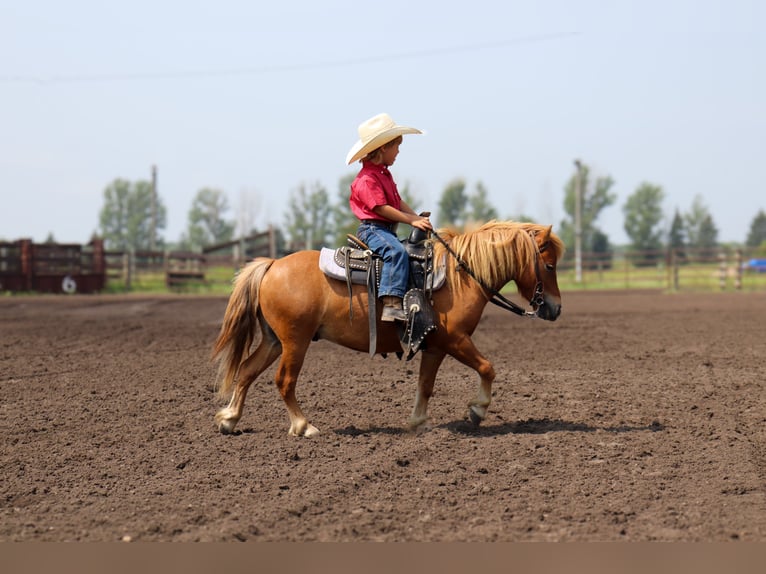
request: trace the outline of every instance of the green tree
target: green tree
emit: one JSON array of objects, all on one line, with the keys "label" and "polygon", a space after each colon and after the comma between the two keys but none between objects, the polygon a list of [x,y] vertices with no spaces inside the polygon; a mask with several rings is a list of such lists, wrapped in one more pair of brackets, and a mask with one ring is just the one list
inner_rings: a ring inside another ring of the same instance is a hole
[{"label": "green tree", "polygon": [[468,201],[465,191],[466,184],[464,179],[460,178],[456,178],[449,183],[442,194],[438,204],[438,212],[437,221],[439,226],[444,227],[453,227],[460,228],[464,225],[466,218],[466,209]]},{"label": "green tree", "polygon": [[709,212],[702,220],[699,227],[698,241],[697,246],[700,248],[702,257],[712,257],[718,244],[718,230],[713,221],[712,216]]},{"label": "green tree", "polygon": [[[417,213],[420,212],[420,201],[411,190],[409,182],[405,182],[403,186],[399,189],[400,197],[410,208]],[[401,238],[407,237],[410,233],[412,229],[409,225],[399,225],[397,231],[397,235]]]},{"label": "green tree", "polygon": [[352,212],[349,205],[350,191],[350,187],[356,176],[353,172],[341,178],[338,183],[337,202],[332,208],[332,217],[335,230],[335,243],[337,246],[346,245],[347,241],[346,236],[349,234],[355,235],[359,224],[358,220]]},{"label": "green tree", "polygon": [[[594,240],[596,232],[602,233],[595,223],[601,211],[616,202],[616,194],[611,191],[614,184],[613,178],[607,176],[597,178],[591,186],[589,168],[583,164],[581,188],[582,195],[581,208],[581,215],[582,247],[583,251],[594,251]],[[561,223],[559,235],[567,247],[567,253],[574,255],[575,233],[575,217],[577,176],[576,172],[565,186],[564,206],[566,217]]]},{"label": "green tree", "polygon": [[522,212],[521,213],[510,215],[505,219],[518,222],[535,222],[536,219],[529,215]]},{"label": "green tree", "polygon": [[411,189],[409,182],[405,182],[399,191],[401,199],[415,212],[419,212],[421,203],[420,201]]},{"label": "green tree", "polygon": [[[623,208],[624,218],[624,228],[631,241],[631,245],[634,250],[642,251],[659,250],[662,246],[663,231],[661,224],[663,216],[662,203],[665,194],[661,187],[647,183],[642,183],[639,187],[627,200]],[[653,254],[645,258],[647,263],[656,260],[658,256]]]},{"label": "green tree", "polygon": [[683,219],[678,209],[676,209],[670,228],[668,235],[668,248],[674,251],[676,258],[683,260],[686,256],[685,250],[686,246],[686,233]]},{"label": "green tree", "polygon": [[210,188],[203,188],[197,192],[193,200],[188,216],[187,237],[192,250],[201,251],[204,247],[229,241],[233,238],[235,223],[225,219],[225,213],[230,210],[227,198],[223,191]]},{"label": "green tree", "polygon": [[751,247],[760,247],[766,239],[766,212],[760,210],[751,222],[750,229],[745,242],[746,246]]},{"label": "green tree", "polygon": [[589,268],[602,269],[608,269],[612,267],[612,247],[607,235],[598,229],[594,229],[591,239],[591,243],[590,250],[593,255],[592,263],[588,265]]},{"label": "green tree", "polygon": [[146,181],[131,182],[123,179],[115,179],[104,191],[104,203],[99,216],[101,232],[107,249],[126,250],[130,249],[141,250],[148,250],[154,242],[155,246],[163,245],[159,232],[166,226],[166,209],[160,197],[156,197],[156,218],[154,228],[154,238],[152,238],[152,196],[153,192],[151,183]]},{"label": "green tree", "polygon": [[469,200],[470,210],[468,218],[473,222],[482,223],[498,218],[498,212],[489,202],[487,190],[483,183],[479,181],[476,185],[475,193],[470,196]]},{"label": "green tree", "polygon": [[686,230],[686,237],[689,247],[694,247],[698,248],[709,247],[712,239],[714,246],[718,233],[713,222],[713,217],[707,207],[701,195],[696,195],[688,212],[684,214],[684,227]]},{"label": "green tree", "polygon": [[323,245],[329,245],[333,235],[330,226],[332,215],[332,209],[327,191],[318,181],[308,189],[303,183],[292,192],[288,204],[288,210],[285,216],[285,225],[289,239],[293,249],[297,248],[314,249]]}]

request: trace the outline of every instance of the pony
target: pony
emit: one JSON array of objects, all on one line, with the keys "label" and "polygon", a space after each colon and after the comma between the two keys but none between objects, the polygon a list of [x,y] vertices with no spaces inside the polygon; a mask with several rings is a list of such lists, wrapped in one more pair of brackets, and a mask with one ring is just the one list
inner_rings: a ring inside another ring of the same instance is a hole
[{"label": "pony", "polygon": [[[295,252],[279,259],[260,257],[245,265],[237,274],[212,355],[218,363],[217,388],[222,399],[230,396],[229,404],[214,415],[217,428],[223,435],[232,433],[241,417],[248,388],[264,370],[280,359],[275,375],[276,386],[285,404],[290,424],[288,435],[310,437],[320,432],[303,413],[296,398],[296,384],[311,341],[324,339],[355,351],[369,352],[370,338],[368,327],[366,286],[354,284],[350,300],[345,282],[327,277],[319,268],[319,251],[305,250]],[[427,335],[421,357],[415,403],[407,425],[416,431],[428,420],[427,408],[438,370],[447,354],[474,370],[480,379],[477,395],[468,403],[468,415],[475,426],[485,419],[491,400],[491,387],[496,375],[492,363],[477,350],[471,338],[487,303],[493,302],[520,313],[554,321],[561,313],[561,297],[557,283],[556,266],[564,251],[564,244],[552,231],[552,227],[531,223],[494,220],[464,234],[445,229],[433,233],[434,261],[446,261],[446,285],[430,294],[436,329]],[[376,354],[402,352],[396,324],[381,322],[378,309]],[[500,295],[499,290],[511,281],[515,283],[520,294],[530,302],[532,310],[526,312]]]}]

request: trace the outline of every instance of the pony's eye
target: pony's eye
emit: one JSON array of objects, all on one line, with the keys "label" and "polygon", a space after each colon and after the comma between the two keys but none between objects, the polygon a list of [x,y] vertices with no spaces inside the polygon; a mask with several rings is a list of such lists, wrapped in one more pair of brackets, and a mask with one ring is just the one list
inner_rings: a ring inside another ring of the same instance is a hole
[{"label": "pony's eye", "polygon": [[556,268],[555,267],[553,264],[547,263],[545,265],[546,270],[551,271],[552,271]]}]

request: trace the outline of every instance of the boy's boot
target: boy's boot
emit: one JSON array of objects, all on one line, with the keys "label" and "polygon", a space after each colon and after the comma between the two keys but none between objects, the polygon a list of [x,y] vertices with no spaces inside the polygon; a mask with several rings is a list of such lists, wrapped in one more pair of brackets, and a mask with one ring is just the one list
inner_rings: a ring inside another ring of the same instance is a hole
[{"label": "boy's boot", "polygon": [[406,315],[402,306],[402,298],[394,296],[383,296],[383,301],[384,305],[382,313],[381,320],[385,322],[402,321],[406,321]]}]

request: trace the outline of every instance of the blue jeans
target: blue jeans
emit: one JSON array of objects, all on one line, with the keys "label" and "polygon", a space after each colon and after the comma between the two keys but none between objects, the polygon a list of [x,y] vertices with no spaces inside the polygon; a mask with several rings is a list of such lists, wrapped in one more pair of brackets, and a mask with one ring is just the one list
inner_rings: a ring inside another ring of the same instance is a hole
[{"label": "blue jeans", "polygon": [[375,253],[383,258],[382,274],[378,296],[390,296],[403,297],[407,290],[409,275],[409,259],[404,247],[396,235],[391,229],[371,223],[361,222],[356,235]]}]

